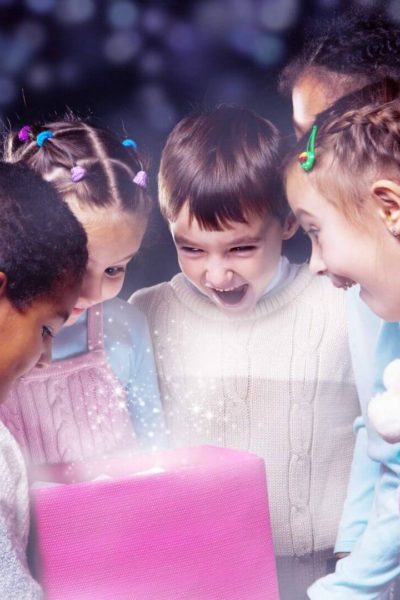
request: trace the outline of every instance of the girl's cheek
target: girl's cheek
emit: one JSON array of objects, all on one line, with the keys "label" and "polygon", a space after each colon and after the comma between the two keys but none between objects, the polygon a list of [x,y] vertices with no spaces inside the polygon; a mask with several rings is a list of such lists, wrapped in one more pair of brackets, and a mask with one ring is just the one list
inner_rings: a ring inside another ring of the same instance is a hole
[{"label": "girl's cheek", "polygon": [[122,289],[125,279],[125,273],[123,276],[118,278],[114,280],[110,280],[110,281],[107,286],[108,293],[109,299],[110,299],[118,295]]}]

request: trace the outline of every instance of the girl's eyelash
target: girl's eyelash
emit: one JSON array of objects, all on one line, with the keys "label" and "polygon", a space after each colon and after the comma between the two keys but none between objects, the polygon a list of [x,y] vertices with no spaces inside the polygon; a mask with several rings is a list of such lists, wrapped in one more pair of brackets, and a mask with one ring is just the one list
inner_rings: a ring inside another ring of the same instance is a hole
[{"label": "girl's eyelash", "polygon": [[318,229],[314,228],[304,229],[303,227],[303,233],[308,236],[318,235],[319,231]]},{"label": "girl's eyelash", "polygon": [[318,246],[320,242],[319,237],[319,231],[317,230],[309,230],[307,233],[310,240],[312,244],[318,244]]},{"label": "girl's eyelash", "polygon": [[110,267],[106,269],[105,268],[105,273],[109,275],[113,275],[121,273],[125,273],[126,269],[126,267]]},{"label": "girl's eyelash", "polygon": [[54,337],[53,331],[48,326],[44,325],[42,327],[42,337]]}]

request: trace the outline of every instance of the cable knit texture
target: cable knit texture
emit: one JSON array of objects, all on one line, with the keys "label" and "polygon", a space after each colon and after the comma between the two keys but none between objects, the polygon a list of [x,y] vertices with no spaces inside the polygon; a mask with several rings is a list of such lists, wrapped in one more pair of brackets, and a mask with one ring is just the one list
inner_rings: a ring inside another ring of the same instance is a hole
[{"label": "cable knit texture", "polygon": [[29,510],[27,476],[23,459],[21,452],[16,442],[8,430],[0,422],[0,479],[1,483],[0,502],[0,598],[6,600],[38,600],[42,598],[40,587],[30,574],[27,566],[26,555],[27,538],[29,529]]},{"label": "cable knit texture", "polygon": [[65,463],[83,460],[131,447],[135,444],[135,436],[125,401],[125,392],[108,363],[104,349],[102,325],[102,309],[100,305],[89,310],[88,323],[88,344],[89,352],[76,357],[55,362],[42,369],[35,368],[30,373],[15,384],[7,400],[0,408],[0,418],[17,440],[29,465],[40,465],[48,463]]},{"label": "cable knit texture", "polygon": [[333,547],[346,489],[353,448],[352,424],[359,410],[351,369],[346,332],[343,291],[334,288],[325,278],[313,277],[304,265],[293,281],[276,292],[262,298],[250,314],[234,317],[221,311],[206,297],[197,292],[181,273],[170,281],[135,293],[130,300],[147,315],[152,336],[159,377],[160,390],[165,410],[170,440],[173,446],[186,446],[205,443],[244,449],[265,458],[275,550],[278,556],[301,556]]}]

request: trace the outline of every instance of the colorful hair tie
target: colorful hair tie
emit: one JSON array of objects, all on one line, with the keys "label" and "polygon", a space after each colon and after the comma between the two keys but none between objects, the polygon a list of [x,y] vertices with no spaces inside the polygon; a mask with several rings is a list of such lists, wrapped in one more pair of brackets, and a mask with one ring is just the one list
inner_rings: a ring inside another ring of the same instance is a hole
[{"label": "colorful hair tie", "polygon": [[71,177],[71,181],[75,183],[79,182],[80,181],[86,177],[87,172],[85,168],[78,166],[73,166],[70,171]]},{"label": "colorful hair tie", "polygon": [[125,147],[132,147],[133,149],[137,149],[137,143],[133,140],[129,138],[126,139],[122,141],[122,145]]},{"label": "colorful hair tie", "polygon": [[302,169],[307,172],[311,171],[314,165],[315,161],[315,142],[317,131],[317,125],[313,125],[311,130],[306,149],[306,151],[302,152],[298,157],[299,162]]},{"label": "colorful hair tie", "polygon": [[133,179],[133,182],[143,189],[147,188],[147,174],[146,172],[141,170],[137,173]]},{"label": "colorful hair tie", "polygon": [[50,130],[45,130],[37,135],[36,140],[37,145],[41,148],[46,140],[51,138],[54,136],[53,132],[49,131]]},{"label": "colorful hair tie", "polygon": [[29,140],[32,129],[30,125],[25,125],[19,130],[18,135],[18,137],[19,141],[24,143],[25,142]]}]

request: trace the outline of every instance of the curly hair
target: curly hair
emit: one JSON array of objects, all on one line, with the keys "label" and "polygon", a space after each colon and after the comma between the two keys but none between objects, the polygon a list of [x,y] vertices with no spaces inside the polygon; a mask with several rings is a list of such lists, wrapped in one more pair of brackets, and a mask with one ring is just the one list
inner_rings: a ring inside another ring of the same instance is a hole
[{"label": "curly hair", "polygon": [[[26,164],[55,186],[60,195],[65,199],[73,195],[81,205],[104,207],[115,205],[128,212],[138,213],[147,216],[151,208],[151,200],[146,189],[132,181],[137,173],[144,170],[145,166],[134,145],[124,146],[119,138],[107,129],[93,126],[70,115],[63,120],[44,123],[40,125],[24,126],[26,136],[21,140],[18,132],[11,132],[6,136],[4,148],[4,160],[8,162]],[[85,176],[77,181],[71,175],[71,171],[75,166],[84,169]],[[39,146],[37,142],[37,135],[45,131],[50,131],[52,136]]]},{"label": "curly hair", "polygon": [[159,177],[159,201],[162,214],[168,221],[175,221],[184,204],[188,203],[190,218],[195,218],[205,230],[222,230],[230,221],[247,223],[248,216],[263,216],[270,214],[283,222],[289,211],[284,195],[279,171],[280,163],[280,137],[278,131],[270,122],[253,112],[240,107],[222,106],[214,110],[186,117],[179,122],[170,134],[162,153]]},{"label": "curly hair", "polygon": [[15,307],[22,310],[39,298],[59,296],[67,287],[79,285],[85,271],[87,260],[86,235],[83,228],[52,186],[26,166],[0,163],[0,269],[7,277],[6,295]]},{"label": "curly hair", "polygon": [[280,77],[279,88],[284,95],[290,96],[297,81],[307,73],[316,72],[328,87],[333,85],[337,86],[338,80],[335,75],[340,77],[340,85],[344,93],[386,77],[400,80],[400,27],[375,10],[357,10],[353,8],[327,23],[321,32],[310,31],[307,35],[308,40],[299,56],[295,58],[284,68]]}]

